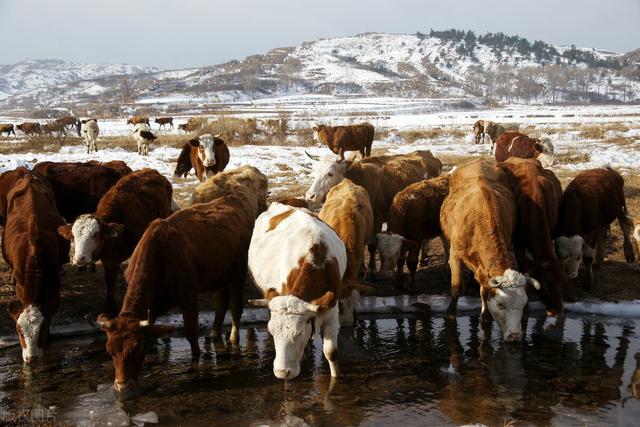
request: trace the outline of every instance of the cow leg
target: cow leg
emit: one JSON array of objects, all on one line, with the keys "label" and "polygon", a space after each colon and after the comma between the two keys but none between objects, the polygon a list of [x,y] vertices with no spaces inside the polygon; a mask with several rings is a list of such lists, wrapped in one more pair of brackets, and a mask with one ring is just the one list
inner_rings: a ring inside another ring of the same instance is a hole
[{"label": "cow leg", "polygon": [[596,249],[593,249],[589,244],[585,242],[582,255],[585,268],[585,276],[583,286],[584,290],[590,290],[593,285],[593,263],[596,256]]},{"label": "cow leg", "polygon": [[209,335],[213,339],[217,339],[221,337],[223,321],[230,304],[230,297],[228,289],[221,289],[214,294],[214,308],[215,316],[212,328]]},{"label": "cow leg", "polygon": [[398,291],[403,289],[403,270],[405,262],[405,258],[404,254],[401,254],[397,262],[396,269],[396,283],[395,287]]},{"label": "cow leg", "polygon": [[344,148],[341,147],[339,151],[339,153],[340,161],[344,161],[345,160],[344,153]]},{"label": "cow leg", "polygon": [[117,280],[119,267],[118,264],[114,264],[107,262],[105,263],[103,259],[103,265],[105,276],[105,281],[107,290],[105,304],[104,312],[111,315],[115,315],[117,312],[115,300],[115,287]]},{"label": "cow leg", "polygon": [[367,244],[367,248],[370,256],[369,255],[368,270],[368,274],[375,278],[376,266],[376,255],[377,243],[374,235]]},{"label": "cow leg", "polygon": [[632,263],[635,259],[635,255],[632,241],[634,240],[631,236],[633,228],[633,221],[625,213],[621,213],[618,219],[618,223],[622,231],[623,235],[623,247],[626,263]]},{"label": "cow leg", "polygon": [[371,141],[371,142],[367,144],[365,154],[366,152],[366,157],[370,157],[371,153],[372,143],[374,141]]},{"label": "cow leg", "polygon": [[460,289],[464,282],[464,270],[462,261],[454,255],[449,258],[449,264],[451,271],[451,299],[447,311],[447,317],[450,319],[455,319],[457,315],[457,304],[460,292]]},{"label": "cow leg", "polygon": [[198,316],[199,310],[197,296],[195,298],[191,298],[191,301],[188,307],[182,307],[184,326],[184,334],[191,347],[192,359],[197,360],[200,354],[200,350],[198,340]]},{"label": "cow leg", "polygon": [[441,243],[443,247],[444,254],[445,260],[445,267],[444,271],[445,275],[445,279],[447,276],[447,272],[450,271],[449,260],[449,245],[445,237],[444,236],[440,236]]},{"label": "cow leg", "polygon": [[606,246],[606,240],[607,232],[604,228],[599,228],[596,232],[596,241],[595,250],[596,252],[594,266],[598,269],[603,263],[604,253]]},{"label": "cow leg", "polygon": [[239,342],[239,332],[240,320],[242,315],[243,309],[243,295],[242,288],[244,279],[242,279],[233,284],[230,291],[231,297],[231,303],[232,324],[229,342],[236,346]]},{"label": "cow leg", "polygon": [[412,294],[416,294],[416,283],[415,279],[418,263],[420,249],[416,248],[409,251],[406,261],[410,276],[409,293]]},{"label": "cow leg", "polygon": [[363,147],[359,149],[359,151],[361,155],[362,158],[365,158],[365,147]]},{"label": "cow leg", "polygon": [[338,356],[338,340],[337,338],[339,326],[339,316],[337,307],[333,307],[330,318],[325,321],[322,327],[323,347],[323,352],[329,363],[331,373],[331,377],[335,378],[340,375],[337,362]]}]

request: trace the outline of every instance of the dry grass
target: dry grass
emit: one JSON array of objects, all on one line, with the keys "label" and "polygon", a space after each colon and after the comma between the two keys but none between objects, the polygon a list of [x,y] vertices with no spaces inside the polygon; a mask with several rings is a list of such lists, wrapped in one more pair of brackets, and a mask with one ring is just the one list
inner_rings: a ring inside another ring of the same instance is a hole
[{"label": "dry grass", "polygon": [[582,124],[574,126],[574,129],[580,131],[580,137],[584,139],[599,140],[604,139],[607,132],[611,131],[624,132],[628,131],[629,129],[624,123],[620,122],[616,122],[612,123],[600,124],[588,125]]}]

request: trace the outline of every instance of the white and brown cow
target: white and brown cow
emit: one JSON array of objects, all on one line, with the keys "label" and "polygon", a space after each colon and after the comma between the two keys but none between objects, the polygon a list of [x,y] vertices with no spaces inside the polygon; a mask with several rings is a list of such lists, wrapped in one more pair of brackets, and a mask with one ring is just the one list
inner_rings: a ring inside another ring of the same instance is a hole
[{"label": "white and brown cow", "polygon": [[[152,133],[149,125],[145,123],[139,123],[135,125],[133,133],[134,138],[136,141],[138,150],[138,154],[145,156],[148,155],[149,148],[149,144],[158,138],[154,135]],[[88,125],[93,122],[88,122],[87,125]]]},{"label": "white and brown cow", "polygon": [[300,374],[300,364],[306,345],[314,330],[321,333],[323,340],[323,352],[329,363],[332,377],[337,377],[339,373],[337,362],[337,336],[339,325],[338,297],[341,291],[341,280],[346,269],[347,261],[345,245],[333,229],[307,210],[273,202],[268,210],[259,216],[256,221],[249,249],[248,265],[257,286],[266,298],[250,301],[254,305],[268,307],[271,315],[267,326],[274,340],[276,354],[273,367],[274,375],[281,379],[293,379]]},{"label": "white and brown cow", "polygon": [[188,172],[193,168],[199,181],[202,182],[218,173],[223,171],[229,162],[230,156],[229,149],[222,139],[217,136],[209,134],[204,134],[196,138],[192,139],[185,143],[178,158],[176,168],[174,172],[174,177],[187,176]]},{"label": "white and brown cow", "polygon": [[554,147],[548,138],[540,140],[536,138],[532,138],[522,133],[509,131],[502,134],[496,141],[495,156],[497,162],[502,162],[512,157],[523,158],[533,158],[539,160],[543,167],[549,167],[553,165],[555,161],[554,154]]},{"label": "white and brown cow", "polygon": [[540,284],[535,280],[525,276],[516,270],[515,262],[509,254],[509,249],[517,218],[516,203],[506,175],[500,170],[484,159],[478,159],[459,166],[451,175],[449,183],[449,193],[443,203],[440,214],[441,228],[450,246],[449,253],[449,263],[451,270],[451,300],[448,310],[448,316],[455,316],[457,311],[457,302],[461,287],[464,283],[465,269],[470,269],[479,285],[482,304],[482,318],[487,321],[489,312],[499,325],[505,341],[520,341],[522,337],[521,317],[528,298],[524,288],[529,284],[540,290]]}]

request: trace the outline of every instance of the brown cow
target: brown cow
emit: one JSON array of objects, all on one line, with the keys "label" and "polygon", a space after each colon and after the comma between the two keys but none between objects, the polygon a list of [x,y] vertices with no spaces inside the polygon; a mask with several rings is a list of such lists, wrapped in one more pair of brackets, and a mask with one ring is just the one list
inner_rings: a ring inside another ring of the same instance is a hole
[{"label": "brown cow", "polygon": [[562,295],[568,279],[563,267],[554,250],[553,238],[562,196],[562,188],[559,180],[551,171],[543,168],[539,161],[532,159],[511,158],[497,165],[508,176],[517,206],[517,222],[513,237],[513,244],[518,264],[523,271],[530,274],[540,282],[541,288],[538,293],[542,301],[546,306],[548,315],[553,316],[563,313]]},{"label": "brown cow", "polygon": [[449,176],[445,175],[411,184],[394,197],[389,213],[387,230],[377,234],[378,250],[381,261],[381,273],[391,276],[395,265],[397,269],[397,287],[402,289],[402,276],[405,259],[410,273],[410,290],[415,292],[415,276],[418,264],[419,252],[424,241],[440,236],[445,250],[445,257],[448,261],[447,253],[448,248],[441,236],[440,217],[440,212],[442,204],[449,191]]},{"label": "brown cow", "polygon": [[8,195],[15,186],[17,182],[27,175],[36,174],[25,167],[21,167],[0,174],[0,226],[4,226],[6,219],[8,205],[7,200]]},{"label": "brown cow", "polygon": [[505,341],[519,341],[522,337],[522,328],[521,321],[523,309],[527,302],[526,285],[530,284],[539,290],[540,284],[533,279],[525,276],[516,270],[515,262],[509,254],[511,239],[517,221],[517,206],[507,177],[502,171],[481,158],[459,166],[450,176],[448,196],[444,200],[440,214],[440,220],[443,233],[449,244],[449,263],[451,271],[451,301],[448,308],[448,316],[455,317],[457,310],[457,303],[461,287],[464,282],[465,268],[470,269],[479,285],[482,304],[482,318],[486,321],[490,312],[499,326]]},{"label": "brown cow", "polygon": [[205,204],[199,204],[177,212],[165,219],[152,221],[133,253],[126,271],[127,291],[119,316],[111,320],[101,314],[97,323],[107,334],[107,350],[112,357],[115,369],[115,390],[124,391],[135,387],[145,355],[147,338],[166,331],[166,327],[153,324],[154,319],[176,306],[182,311],[184,322],[184,334],[190,344],[193,358],[197,358],[200,353],[198,342],[198,296],[201,291],[218,290],[215,308],[215,318],[211,336],[219,337],[223,320],[230,303],[232,316],[231,342],[237,345],[239,337],[238,327],[243,308],[242,290],[245,280],[247,268],[247,253],[255,219],[245,201],[235,196],[226,196]]},{"label": "brown cow", "polygon": [[4,133],[7,133],[7,137],[9,137],[12,132],[15,137],[15,134],[14,125],[12,124],[0,124],[0,135]]},{"label": "brown cow", "polygon": [[251,166],[246,165],[241,167],[216,174],[197,186],[192,194],[190,202],[191,205],[198,203],[207,203],[217,198],[231,195],[235,195],[249,202],[254,218],[267,209],[266,201],[268,190],[268,178],[256,168]]},{"label": "brown cow", "polygon": [[292,197],[288,197],[286,198],[282,198],[276,201],[276,202],[294,207],[305,208],[309,209],[309,204],[306,200],[299,198]]},{"label": "brown cow", "polygon": [[51,183],[56,199],[58,209],[63,217],[69,222],[73,222],[81,214],[95,212],[101,198],[119,179],[132,172],[130,168],[123,161],[114,161],[103,163],[95,161],[87,162],[41,162],[36,164],[33,170],[45,176]]},{"label": "brown cow", "polygon": [[149,118],[145,116],[140,116],[136,115],[131,117],[127,119],[127,124],[132,124],[134,125],[142,123],[149,125]]},{"label": "brown cow", "polygon": [[355,307],[359,298],[359,292],[358,277],[361,267],[364,263],[364,251],[368,241],[373,233],[373,212],[367,191],[362,187],[355,184],[348,179],[344,179],[341,183],[335,186],[330,190],[318,216],[333,229],[344,243],[346,250],[347,261],[346,270],[343,276],[343,286],[340,298],[339,312],[340,316],[340,324],[346,326],[352,326],[355,320]]},{"label": "brown cow", "polygon": [[473,127],[475,138],[475,144],[484,143],[485,134],[484,131],[485,125],[485,121],[483,120],[478,120],[474,123]]},{"label": "brown cow", "polygon": [[41,126],[39,123],[35,122],[25,122],[16,126],[16,130],[17,129],[21,131],[27,135],[40,135],[42,132]]},{"label": "brown cow", "polygon": [[204,125],[205,121],[201,119],[194,118],[190,118],[186,123],[182,124],[180,124],[178,128],[185,131],[186,132],[191,132],[195,131],[199,129]]},{"label": "brown cow", "polygon": [[166,124],[170,125],[170,128],[173,129],[173,117],[158,117],[160,118],[156,118],[154,122],[159,125],[159,129],[164,128]]},{"label": "brown cow", "polygon": [[73,265],[86,266],[99,260],[103,263],[107,293],[105,305],[105,313],[116,313],[114,290],[120,264],[130,256],[148,225],[156,218],[165,218],[171,214],[172,194],[172,187],[169,181],[154,169],[143,169],[127,175],[121,179],[101,198],[95,213],[80,215],[73,224],[62,225],[58,230],[61,236],[73,243],[72,259]]},{"label": "brown cow", "polygon": [[[362,186],[368,192],[374,216],[374,232],[380,231],[382,223],[386,221],[393,198],[397,193],[412,183],[440,175],[443,164],[428,151],[419,150],[408,154],[372,156],[357,162],[352,160],[336,161],[330,158],[322,158],[314,168],[314,181],[307,192],[305,197],[311,204],[323,202],[330,188],[345,178],[350,179],[354,184]],[[375,254],[376,246],[374,234],[368,246],[370,255],[369,264],[369,273],[375,272]],[[316,159],[308,154],[311,158]]]},{"label": "brown cow", "polygon": [[59,135],[66,135],[67,130],[65,126],[61,123],[55,121],[53,122],[47,123],[41,126],[41,132],[42,134],[51,135],[55,132]]},{"label": "brown cow", "polygon": [[502,162],[511,157],[538,159],[544,167],[550,167],[554,162],[554,149],[549,139],[540,140],[535,138],[531,138],[521,133],[515,132],[506,132],[499,137],[496,143],[495,157],[498,162]]},{"label": "brown cow", "polygon": [[12,280],[15,284],[16,293],[19,303],[10,305],[9,310],[12,317],[16,322],[16,327],[22,349],[22,357],[26,364],[33,362],[42,356],[44,346],[47,340],[51,318],[58,310],[60,281],[59,274],[61,264],[65,262],[68,254],[68,243],[57,237],[56,228],[65,223],[57,210],[54,195],[49,183],[38,174],[23,171],[22,179],[17,180],[13,188],[7,195],[7,216],[2,241],[2,253],[4,259],[12,270]]},{"label": "brown cow", "polygon": [[375,131],[373,126],[367,122],[362,124],[346,126],[332,126],[320,125],[313,128],[314,132],[314,138],[330,148],[332,152],[339,155],[341,161],[345,159],[343,154],[347,151],[359,151],[363,158],[370,156]]},{"label": "brown cow", "polygon": [[227,165],[230,157],[228,148],[223,140],[209,134],[206,134],[189,141],[184,145],[178,159],[174,173],[174,177],[186,177],[189,171],[194,167],[197,178],[201,182],[219,172],[223,171]]},{"label": "brown cow", "polygon": [[595,257],[596,265],[602,264],[605,248],[605,228],[617,218],[618,222],[623,233],[624,242],[623,246],[626,262],[633,262],[635,258],[631,238],[633,223],[627,212],[626,203],[624,195],[624,181],[621,175],[610,168],[586,170],[578,174],[565,190],[562,197],[557,228],[556,249],[570,278],[577,277],[581,260],[584,261],[586,272],[584,284],[585,289],[590,289],[593,284],[592,265]]}]

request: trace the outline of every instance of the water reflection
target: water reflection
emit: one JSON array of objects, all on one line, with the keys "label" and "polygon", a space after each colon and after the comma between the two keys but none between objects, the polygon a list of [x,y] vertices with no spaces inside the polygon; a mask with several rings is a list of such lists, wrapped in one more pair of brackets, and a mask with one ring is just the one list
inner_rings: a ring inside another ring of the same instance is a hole
[{"label": "water reflection", "polygon": [[[282,382],[272,376],[273,343],[263,324],[247,325],[241,329],[241,345],[233,346],[222,340],[203,340],[204,355],[198,363],[191,363],[188,342],[178,337],[156,342],[149,353],[141,381],[146,387],[144,393],[123,403],[122,409],[131,414],[155,411],[164,425],[209,425],[213,419],[219,425],[362,425],[457,425],[469,423],[500,425],[514,421],[518,424],[550,425],[618,423],[640,417],[640,385],[640,353],[637,321],[591,318],[548,319],[544,316],[525,318],[523,328],[528,333],[522,344],[503,343],[496,325],[480,323],[478,316],[464,317],[451,321],[439,317],[421,316],[396,318],[360,318],[352,329],[342,330],[339,337],[340,361],[345,377],[332,382],[319,339],[308,346],[300,378],[290,382]],[[61,412],[74,410],[74,396],[95,392],[98,384],[111,382],[113,371],[101,337],[55,342],[43,364],[34,372],[23,372],[19,349],[0,352],[0,409],[59,407]]]}]

